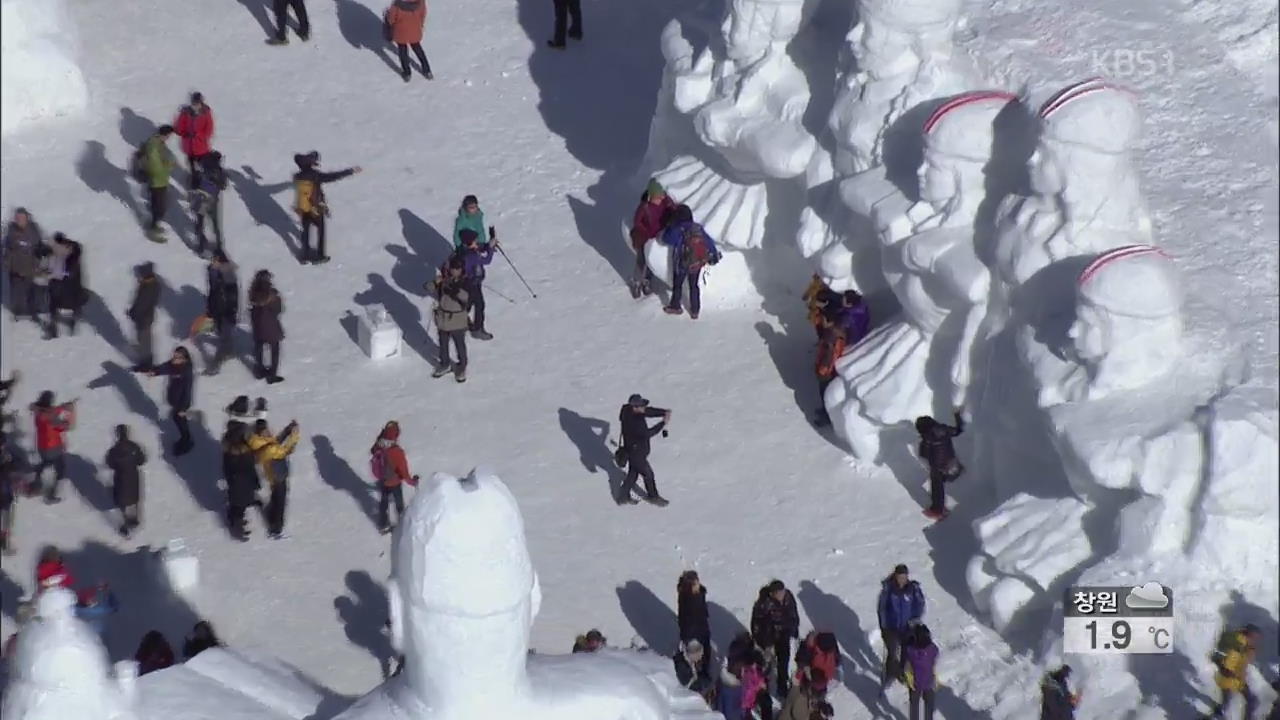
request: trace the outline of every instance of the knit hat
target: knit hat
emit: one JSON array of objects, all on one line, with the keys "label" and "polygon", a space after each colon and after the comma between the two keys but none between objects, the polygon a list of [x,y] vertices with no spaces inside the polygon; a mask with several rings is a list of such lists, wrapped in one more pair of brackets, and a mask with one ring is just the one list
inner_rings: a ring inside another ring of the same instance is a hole
[{"label": "knit hat", "polygon": [[632,393],[628,399],[628,404],[634,406],[648,406],[650,402],[638,393]]},{"label": "knit hat", "polygon": [[190,104],[203,104],[204,100],[202,93],[197,91],[191,93],[190,98]]},{"label": "knit hat", "polygon": [[302,154],[295,154],[294,158],[295,162],[299,168],[304,170],[315,166],[320,161],[320,155],[318,151],[312,151]]},{"label": "knit hat", "polygon": [[1093,78],[1065,87],[1044,103],[1038,113],[1042,123],[1042,132],[1045,137],[1062,142],[1086,146],[1106,153],[1118,153],[1126,151],[1135,145],[1140,135],[1142,120],[1135,93],[1099,78]]},{"label": "knit hat", "polygon": [[[909,574],[908,566],[904,564],[899,564],[895,566],[893,575],[903,574],[904,575]],[[932,422],[932,418],[928,418],[931,422]],[[916,421],[919,423],[919,420]]]},{"label": "knit hat", "polygon": [[931,152],[985,163],[992,155],[995,119],[1011,103],[1018,99],[1012,93],[997,91],[980,91],[962,94],[943,104],[932,113],[925,123],[923,129],[926,148]]},{"label": "knit hat", "polygon": [[1123,316],[1156,319],[1168,317],[1177,313],[1181,308],[1183,296],[1180,279],[1170,258],[1158,248],[1148,245],[1131,245],[1112,250],[1100,255],[1083,270],[1078,279],[1078,293],[1082,300]]},{"label": "knit hat", "polygon": [[469,228],[465,228],[459,231],[459,237],[463,245],[468,245],[478,240],[479,236],[477,232]]},{"label": "knit hat", "polygon": [[155,274],[154,262],[147,261],[137,266],[137,274],[142,278],[149,279],[154,278]]},{"label": "knit hat", "polygon": [[661,184],[656,178],[649,180],[646,190],[647,196],[652,197],[661,196],[666,194],[665,188]]}]

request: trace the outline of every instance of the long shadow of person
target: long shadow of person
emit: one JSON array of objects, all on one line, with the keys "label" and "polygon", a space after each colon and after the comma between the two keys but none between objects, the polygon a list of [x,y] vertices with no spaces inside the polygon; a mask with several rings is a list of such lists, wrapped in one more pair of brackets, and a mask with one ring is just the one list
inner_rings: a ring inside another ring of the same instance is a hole
[{"label": "long shadow of person", "polygon": [[117,167],[106,157],[104,144],[98,141],[87,141],[83,150],[76,162],[77,175],[87,187],[96,193],[108,193],[128,209],[136,219],[141,219],[141,209],[138,202],[138,194],[130,184],[131,180],[126,169]]},{"label": "long shadow of person", "polygon": [[348,462],[337,454],[329,437],[319,434],[313,435],[311,439],[317,470],[323,482],[338,491],[349,495],[363,515],[376,525],[377,521],[377,501],[375,497],[373,485],[356,472]]},{"label": "long shadow of person", "polygon": [[345,40],[356,50],[367,49],[379,57],[390,68],[399,74],[399,69],[387,51],[389,45],[383,34],[383,19],[368,7],[354,0],[335,0],[340,31]]},{"label": "long shadow of person", "polygon": [[379,662],[384,679],[390,676],[392,662],[396,655],[385,629],[389,616],[388,603],[384,589],[365,571],[349,571],[345,577],[348,594],[336,597],[333,604],[343,625],[345,633],[351,643],[368,651]]},{"label": "long shadow of person", "polygon": [[112,361],[102,361],[103,374],[89,382],[86,387],[91,390],[106,387],[114,387],[122,396],[130,412],[140,416],[159,426],[161,420],[159,407],[142,386],[136,374]]},{"label": "long shadow of person", "polygon": [[[226,506],[225,495],[217,486],[221,473],[221,447],[220,440],[211,435],[200,412],[188,415],[188,422],[193,443],[192,450],[183,456],[174,456],[172,448],[177,439],[176,426],[170,421],[162,421],[162,442],[165,448],[163,458],[187,486],[189,494],[201,509],[223,518]],[[166,419],[169,412],[166,407]]]},{"label": "long shadow of person", "polygon": [[294,236],[299,231],[292,215],[277,201],[272,196],[293,186],[292,181],[266,185],[260,184],[262,178],[250,165],[243,165],[240,171],[228,168],[226,175],[232,187],[242,200],[256,226],[267,226],[278,235],[295,258],[299,252]]},{"label": "long shadow of person", "polygon": [[676,613],[642,583],[631,580],[616,589],[621,609],[633,628],[648,648],[665,655],[671,655],[678,646],[678,631]]},{"label": "long shadow of person", "polygon": [[[708,601],[708,617],[712,633],[712,642],[717,651],[718,655],[722,656],[734,638],[747,631],[746,627],[735,612],[716,602]],[[741,612],[744,616],[750,613],[748,608]]]},{"label": "long shadow of person", "polygon": [[613,452],[608,445],[610,426],[608,422],[600,419],[586,417],[563,407],[558,410],[560,426],[567,436],[578,448],[582,465],[589,472],[594,474],[602,470],[605,472],[608,486],[612,497],[616,499],[626,476],[613,460]]},{"label": "long shadow of person", "polygon": [[[67,478],[85,502],[94,509],[104,514],[110,513],[114,508],[111,490],[100,480],[97,465],[81,456],[73,453],[68,453],[66,457],[67,465]],[[107,518],[108,525],[115,526],[111,519]]]},{"label": "long shadow of person", "polygon": [[404,342],[416,352],[430,365],[434,366],[438,358],[439,348],[430,336],[423,322],[422,313],[413,301],[388,283],[385,277],[378,273],[369,273],[367,277],[369,288],[353,296],[353,301],[360,305],[381,305],[400,328]]},{"label": "long shadow of person", "polygon": [[266,0],[237,0],[251,15],[256,20],[268,37],[274,37],[276,31],[276,27],[268,9],[271,3]]},{"label": "long shadow of person", "polygon": [[424,287],[434,276],[435,269],[442,265],[453,251],[452,243],[431,226],[408,209],[402,208],[399,212],[405,246],[386,244],[385,249],[397,260],[391,272],[392,279],[402,290],[411,295],[424,297],[428,294]]},{"label": "long shadow of person", "polygon": [[86,303],[82,310],[82,317],[107,344],[126,358],[131,357],[131,345],[116,317],[101,296],[89,289]]},{"label": "long shadow of person", "polygon": [[[797,597],[815,628],[835,633],[845,661],[844,684],[868,708],[882,716],[893,711],[880,689],[881,666],[863,630],[857,613],[838,597],[823,591],[810,580],[801,581]],[[973,717],[969,715],[957,715],[954,717]]]}]

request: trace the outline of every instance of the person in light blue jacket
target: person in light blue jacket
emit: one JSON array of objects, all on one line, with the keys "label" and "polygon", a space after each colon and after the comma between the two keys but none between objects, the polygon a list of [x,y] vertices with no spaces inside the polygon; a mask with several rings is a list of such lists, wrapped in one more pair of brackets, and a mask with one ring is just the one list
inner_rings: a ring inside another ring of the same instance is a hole
[{"label": "person in light blue jacket", "polygon": [[88,624],[99,636],[105,644],[109,617],[117,613],[119,609],[117,598],[106,583],[101,583],[95,587],[86,589],[79,592],[79,602],[75,610],[77,617]]}]

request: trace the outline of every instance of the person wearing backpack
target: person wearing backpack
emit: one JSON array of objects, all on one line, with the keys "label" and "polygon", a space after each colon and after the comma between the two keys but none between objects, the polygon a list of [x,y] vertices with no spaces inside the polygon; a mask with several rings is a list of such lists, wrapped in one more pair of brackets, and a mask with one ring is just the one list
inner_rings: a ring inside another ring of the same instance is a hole
[{"label": "person wearing backpack", "polygon": [[406,456],[398,441],[400,434],[400,427],[397,421],[389,421],[382,429],[370,451],[371,457],[370,465],[372,474],[379,489],[379,533],[389,534],[394,526],[390,521],[389,505],[394,500],[397,522],[402,518],[404,510],[403,483],[417,486],[419,479],[417,475],[410,475]]},{"label": "person wearing backpack", "polygon": [[156,242],[165,242],[166,238],[160,224],[166,212],[170,177],[176,163],[174,155],[167,145],[167,141],[175,133],[172,125],[162,125],[145,143],[141,149],[141,174],[147,185],[151,218],[147,230],[148,238]]},{"label": "person wearing backpack", "polygon": [[[466,346],[466,333],[469,323],[470,294],[467,290],[462,259],[454,255],[427,288],[434,293],[436,300],[433,317],[437,330],[437,342],[440,354],[438,364],[432,374],[432,378],[439,378],[453,371],[457,383],[465,383],[468,360]],[[449,346],[452,341],[458,360],[452,363],[449,356]]]},{"label": "person wearing backpack", "polygon": [[479,243],[479,236],[469,228],[465,228],[459,232],[464,246],[457,252],[463,263],[463,276],[473,314],[473,318],[468,325],[472,337],[481,340],[493,340],[493,335],[485,329],[485,302],[483,292],[483,282],[486,275],[485,266],[491,263],[495,251],[500,246],[499,241],[495,238],[484,244]]},{"label": "person wearing backpack", "polygon": [[214,250],[221,251],[224,247],[224,242],[221,218],[221,202],[222,192],[227,186],[227,179],[222,164],[222,153],[213,150],[200,157],[197,163],[201,171],[195,183],[192,199],[192,209],[194,213],[194,222],[198,243],[197,253],[204,257],[209,257],[210,253],[207,249],[206,220],[211,225],[214,241]]},{"label": "person wearing backpack", "polygon": [[951,426],[941,423],[929,416],[922,416],[916,419],[915,427],[920,437],[918,452],[929,468],[930,493],[931,506],[924,511],[924,515],[932,519],[939,520],[946,518],[950,512],[946,509],[945,484],[958,478],[964,472],[964,467],[957,459],[952,439],[963,433],[964,421],[959,408],[954,413],[955,425]]},{"label": "person wearing backpack", "polygon": [[[320,155],[316,150],[305,154],[295,154],[294,159],[299,170],[293,177],[295,192],[295,211],[299,214],[301,225],[301,253],[300,262],[316,264],[327,263],[330,259],[326,253],[326,219],[330,213],[325,199],[323,185],[363,172],[359,166],[333,172],[323,172],[319,169]],[[311,243],[311,228],[316,228],[317,243],[313,251]]]},{"label": "person wearing backpack", "polygon": [[633,297],[639,299],[652,293],[653,272],[649,269],[645,256],[645,247],[648,241],[659,236],[668,224],[676,207],[675,203],[656,179],[651,179],[634,214],[632,227],[629,234],[631,243],[636,255],[635,267],[630,285]]},{"label": "person wearing backpack", "polygon": [[411,71],[408,52],[411,47],[420,64],[424,77],[429,80],[433,79],[430,65],[421,44],[423,39],[427,8],[426,0],[395,0],[384,13],[384,33],[388,41],[396,45],[401,68],[402,79],[406,82],[410,81]]},{"label": "person wearing backpack", "polygon": [[1214,706],[1206,717],[1215,720],[1223,717],[1234,695],[1241,696],[1244,707],[1244,718],[1252,718],[1258,703],[1247,682],[1247,670],[1255,658],[1257,644],[1261,637],[1260,629],[1251,623],[1241,628],[1228,629],[1221,634],[1211,658],[1216,668],[1215,681],[1222,694],[1222,699]]},{"label": "person wearing backpack", "polygon": [[924,720],[932,720],[935,707],[936,673],[935,669],[939,652],[931,638],[931,634],[927,626],[920,624],[914,628],[911,639],[904,651],[905,680],[909,694],[909,720],[920,720],[920,704],[923,699],[924,713]]},{"label": "person wearing backpack", "polygon": [[179,136],[181,148],[187,159],[190,172],[190,189],[195,190],[200,189],[200,182],[203,171],[203,160],[211,151],[211,139],[214,133],[214,120],[211,108],[205,104],[202,94],[197,91],[190,95],[190,102],[179,110],[173,124],[175,133]]},{"label": "person wearing backpack", "polygon": [[700,292],[699,281],[702,269],[708,264],[715,265],[720,261],[720,255],[713,240],[701,225],[690,221],[681,223],[664,234],[664,239],[671,247],[673,271],[672,290],[670,300],[664,311],[674,315],[682,314],[681,299],[683,286],[687,280],[689,288],[689,315],[691,319],[698,319],[700,311]]},{"label": "person wearing backpack", "polygon": [[146,453],[139,445],[130,439],[128,425],[116,425],[115,433],[116,441],[107,452],[104,463],[112,472],[112,494],[114,503],[121,513],[122,523],[119,529],[119,534],[127,539],[140,524],[140,514],[142,473],[141,468],[147,461]]},{"label": "person wearing backpack", "polygon": [[275,36],[267,40],[268,45],[279,46],[288,45],[287,32],[288,28],[287,21],[287,10],[292,7],[298,23],[298,29],[297,33],[300,40],[306,42],[310,36],[310,24],[304,0],[273,0],[273,7],[275,22],[277,30]]}]

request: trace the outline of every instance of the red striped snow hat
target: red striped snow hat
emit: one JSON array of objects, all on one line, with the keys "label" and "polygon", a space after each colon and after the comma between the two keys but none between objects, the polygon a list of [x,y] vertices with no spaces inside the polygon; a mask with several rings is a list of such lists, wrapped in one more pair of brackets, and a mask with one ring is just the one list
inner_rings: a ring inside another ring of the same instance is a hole
[{"label": "red striped snow hat", "polygon": [[1150,245],[1129,245],[1104,252],[1093,260],[1080,274],[1077,281],[1079,296],[1088,302],[1121,315],[1153,319],[1167,317],[1178,312],[1182,304],[1182,291],[1180,279],[1171,258],[1158,248]]},{"label": "red striped snow hat", "polygon": [[1140,134],[1142,119],[1136,95],[1133,91],[1097,77],[1069,85],[1053,95],[1039,109],[1043,135],[1058,141],[1086,146],[1108,153],[1126,152],[1135,144]]},{"label": "red striped snow hat", "polygon": [[963,0],[858,0],[857,5],[860,19],[870,16],[883,23],[898,28],[906,29],[952,23],[958,20]]},{"label": "red striped snow hat", "polygon": [[1018,100],[1014,94],[1002,91],[976,91],[962,94],[943,104],[930,115],[923,127],[926,147],[929,151],[985,163],[991,156],[996,117],[1012,102]]}]

